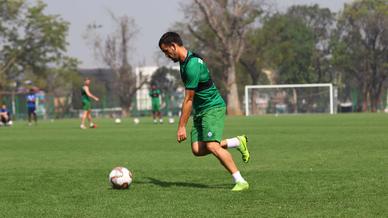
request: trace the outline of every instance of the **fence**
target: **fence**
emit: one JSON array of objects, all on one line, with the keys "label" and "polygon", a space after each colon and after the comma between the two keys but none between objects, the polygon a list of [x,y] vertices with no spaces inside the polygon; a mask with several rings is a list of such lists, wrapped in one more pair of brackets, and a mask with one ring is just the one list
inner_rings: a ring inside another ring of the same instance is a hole
[{"label": "fence", "polygon": [[[79,94],[74,93],[71,95],[62,97],[58,97],[42,92],[38,92],[36,95],[36,113],[40,119],[76,118],[78,118],[83,111]],[[27,119],[27,101],[26,99],[27,93],[0,92],[0,104],[5,104],[10,112],[13,120],[23,119]],[[92,101],[92,115],[98,117],[115,117],[122,116],[122,108],[121,108],[118,100],[107,95],[103,95],[98,102]],[[179,93],[174,93],[171,95],[164,95],[162,98],[161,110],[162,114],[166,115],[170,113],[177,115],[180,110],[180,106],[184,95]],[[134,98],[131,105],[130,111],[130,115],[135,116],[151,116],[151,100],[148,96],[143,98]]]}]

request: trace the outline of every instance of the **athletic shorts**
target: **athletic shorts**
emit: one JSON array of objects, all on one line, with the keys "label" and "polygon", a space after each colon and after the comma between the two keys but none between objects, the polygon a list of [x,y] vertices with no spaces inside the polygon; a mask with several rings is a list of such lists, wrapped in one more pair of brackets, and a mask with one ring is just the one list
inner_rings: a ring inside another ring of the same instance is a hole
[{"label": "athletic shorts", "polygon": [[213,108],[201,113],[193,115],[193,126],[191,132],[191,143],[198,142],[198,141],[209,142],[214,141],[221,142],[224,128],[224,121],[225,117],[226,109],[225,107],[221,107],[217,108]]},{"label": "athletic shorts", "polygon": [[91,102],[89,101],[82,101],[82,107],[84,111],[88,111],[91,110]]},{"label": "athletic shorts", "polygon": [[36,108],[34,107],[28,107],[28,114],[31,114],[35,112]]},{"label": "athletic shorts", "polygon": [[160,110],[160,103],[158,102],[152,102],[152,112],[159,112]]}]

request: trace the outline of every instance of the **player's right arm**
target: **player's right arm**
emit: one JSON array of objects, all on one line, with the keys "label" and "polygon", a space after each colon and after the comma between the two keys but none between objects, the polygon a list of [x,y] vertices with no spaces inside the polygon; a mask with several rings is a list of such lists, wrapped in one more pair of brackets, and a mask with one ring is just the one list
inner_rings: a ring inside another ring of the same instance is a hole
[{"label": "player's right arm", "polygon": [[178,127],[177,136],[177,141],[180,143],[182,141],[186,140],[187,136],[186,129],[186,125],[191,114],[193,101],[195,93],[195,91],[194,90],[186,89],[185,93],[185,97],[183,102],[182,105],[182,112],[179,123]]},{"label": "player's right arm", "polygon": [[193,102],[194,101],[195,89],[197,88],[199,81],[199,66],[198,62],[199,61],[194,58],[190,60],[191,61],[187,64],[186,71],[186,75],[187,77],[184,86],[185,84],[185,96],[184,100],[182,104],[182,114],[180,118],[178,129],[177,138],[178,142],[180,142],[186,139],[187,138],[186,129],[186,125],[191,114]]},{"label": "player's right arm", "polygon": [[87,95],[92,98],[96,101],[99,101],[99,98],[93,95],[90,91],[88,86],[85,86],[83,87]]}]

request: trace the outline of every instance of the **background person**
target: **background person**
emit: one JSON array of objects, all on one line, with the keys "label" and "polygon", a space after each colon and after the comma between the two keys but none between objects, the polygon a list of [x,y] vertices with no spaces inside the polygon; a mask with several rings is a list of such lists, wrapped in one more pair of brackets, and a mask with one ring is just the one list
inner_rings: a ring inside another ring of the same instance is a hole
[{"label": "background person", "polygon": [[159,123],[163,124],[163,121],[160,110],[160,96],[161,92],[154,83],[153,85],[152,83],[151,87],[151,91],[150,89],[149,95],[151,98],[152,102],[152,106],[153,122],[156,124],[159,119]]},{"label": "background person", "polygon": [[0,109],[0,117],[1,125],[5,126],[9,126],[13,123],[11,121],[11,117],[10,113],[5,104],[3,104]]},{"label": "background person", "polygon": [[82,107],[84,111],[83,111],[81,123],[80,128],[82,129],[86,129],[85,124],[86,117],[88,120],[90,129],[91,128],[96,128],[96,125],[93,123],[91,113],[91,102],[90,98],[94,99],[95,101],[99,101],[99,98],[95,96],[91,93],[89,89],[91,81],[89,78],[86,78],[84,82],[84,84],[81,89],[82,101]]},{"label": "background person", "polygon": [[28,120],[28,125],[30,126],[32,125],[32,121],[33,119],[36,126],[37,124],[37,116],[35,110],[36,112],[36,98],[35,89],[33,88],[31,88],[27,96],[27,102]]}]

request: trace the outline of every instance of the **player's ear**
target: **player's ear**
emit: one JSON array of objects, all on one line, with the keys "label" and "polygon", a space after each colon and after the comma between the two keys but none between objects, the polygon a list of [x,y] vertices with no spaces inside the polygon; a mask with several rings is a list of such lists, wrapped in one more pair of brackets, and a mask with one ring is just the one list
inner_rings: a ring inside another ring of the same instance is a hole
[{"label": "player's ear", "polygon": [[177,44],[176,43],[172,43],[171,46],[174,52],[175,51],[177,50]]}]

